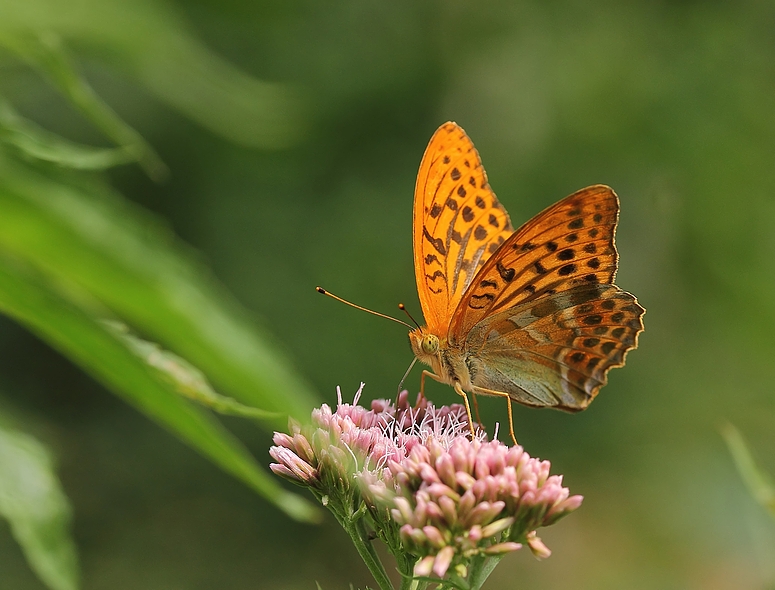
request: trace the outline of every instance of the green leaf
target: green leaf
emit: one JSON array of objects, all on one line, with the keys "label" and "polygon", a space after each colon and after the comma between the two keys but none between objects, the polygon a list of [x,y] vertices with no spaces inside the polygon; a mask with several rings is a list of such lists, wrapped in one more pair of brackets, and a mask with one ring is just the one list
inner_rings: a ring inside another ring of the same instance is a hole
[{"label": "green leaf", "polygon": [[727,424],[722,427],[721,432],[725,440],[739,472],[751,494],[760,504],[769,510],[771,514],[775,517],[775,486],[769,476],[758,467],[746,443],[738,429],[731,424]]},{"label": "green leaf", "polygon": [[103,321],[104,325],[135,354],[156,371],[159,376],[173,387],[179,394],[221,414],[264,420],[278,417],[277,413],[268,412],[242,404],[231,398],[220,394],[213,390],[203,373],[178,355],[162,349],[155,343],[143,340],[131,334],[125,325],[114,321]]},{"label": "green leaf", "polygon": [[0,141],[14,147],[24,156],[71,168],[85,170],[98,170],[132,162],[134,158],[130,151],[123,148],[99,148],[75,143],[43,129],[17,114],[8,102],[0,99]]},{"label": "green leaf", "polygon": [[[72,42],[80,48],[91,48],[98,59],[108,59],[134,76],[159,98],[208,129],[238,144],[268,149],[280,149],[298,143],[305,131],[305,108],[299,94],[282,83],[264,81],[248,75],[217,56],[190,34],[190,28],[170,4],[157,0],[125,0],[121,2],[105,2],[101,0],[21,0],[16,2],[0,2],[0,44],[11,46],[30,35],[47,40],[61,38],[67,46]],[[68,85],[67,64],[61,84]],[[59,64],[50,72],[58,77]]]},{"label": "green leaf", "polygon": [[167,177],[169,171],[151,146],[143,139],[141,135],[127,124],[96,94],[88,83],[77,71],[56,33],[47,32],[43,34],[23,34],[0,36],[1,41],[49,78],[52,83],[106,135],[142,166],[152,179],[159,181]]},{"label": "green leaf", "polygon": [[62,184],[0,155],[0,248],[29,263],[60,283],[87,294],[127,323],[200,368],[220,389],[248,405],[305,419],[316,402],[315,396],[292,368],[278,346],[195,260],[194,255],[175,239],[157,220],[106,189],[89,190]]},{"label": "green leaf", "polygon": [[46,448],[31,436],[8,429],[0,425],[0,515],[9,521],[12,533],[22,549],[31,567],[45,584],[53,590],[74,590],[78,588],[79,571],[76,549],[70,535],[71,509],[55,472],[54,464]]},{"label": "green leaf", "polygon": [[98,380],[126,401],[171,431],[229,473],[240,479],[295,519],[314,521],[319,513],[308,502],[280,487],[276,480],[262,469],[244,447],[211,416],[182,399],[169,385],[157,379],[151,369],[101,323],[67,300],[39,277],[9,260],[0,258],[0,311],[12,317],[91,373]]}]

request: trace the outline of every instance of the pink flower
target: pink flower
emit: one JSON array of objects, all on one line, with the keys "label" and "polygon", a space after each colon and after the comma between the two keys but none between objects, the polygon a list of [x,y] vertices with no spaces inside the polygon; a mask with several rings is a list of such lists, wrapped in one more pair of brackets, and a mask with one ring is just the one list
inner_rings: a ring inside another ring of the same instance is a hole
[{"label": "pink flower", "polygon": [[325,405],[313,412],[311,425],[290,424],[290,434],[276,433],[270,455],[278,462],[271,465],[273,472],[308,488],[343,521],[368,514],[371,533],[382,539],[397,558],[414,563],[414,575],[443,577],[468,572],[472,563],[516,551],[526,542],[538,558],[548,557],[551,552],[536,535],[536,528],[551,525],[580,506],[583,497],[570,495],[560,475],[550,475],[550,462],[531,458],[520,446],[510,447],[496,440],[489,441],[481,428],[471,438],[465,408],[461,405],[436,407],[423,397],[413,406],[408,405],[408,392],[401,392],[396,406],[386,399],[372,402],[370,411],[357,404],[363,384],[352,405],[343,403],[339,391],[336,411]]}]

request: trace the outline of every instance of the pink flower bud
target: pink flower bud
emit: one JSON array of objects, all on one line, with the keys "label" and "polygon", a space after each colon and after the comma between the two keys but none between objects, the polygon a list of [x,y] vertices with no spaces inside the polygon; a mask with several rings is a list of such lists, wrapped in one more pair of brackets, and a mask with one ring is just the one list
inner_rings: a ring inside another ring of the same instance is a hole
[{"label": "pink flower bud", "polygon": [[535,533],[537,532],[533,531],[527,534],[527,542],[530,549],[536,558],[541,559],[546,559],[551,555],[551,551],[547,547]]},{"label": "pink flower bud", "polygon": [[433,565],[433,572],[437,577],[443,578],[453,559],[455,554],[454,548],[450,546],[447,546],[441,549],[437,555]]}]

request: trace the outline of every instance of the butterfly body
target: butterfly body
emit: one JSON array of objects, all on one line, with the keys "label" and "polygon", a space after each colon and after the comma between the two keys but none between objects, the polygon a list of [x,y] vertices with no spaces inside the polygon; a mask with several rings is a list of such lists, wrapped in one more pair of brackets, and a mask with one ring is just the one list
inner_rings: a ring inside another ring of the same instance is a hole
[{"label": "butterfly body", "polygon": [[459,394],[498,395],[525,405],[575,411],[585,409],[606,382],[609,368],[623,365],[626,353],[637,346],[637,335],[643,330],[642,317],[644,310],[633,297],[613,284],[618,261],[614,240],[619,208],[618,196],[607,186],[595,185],[581,190],[552,205],[515,231],[491,188],[477,152],[462,128],[451,122],[441,126],[431,139],[422,161],[415,191],[413,244],[418,291],[426,325],[410,332],[410,343],[416,358],[434,370],[423,374],[453,386]]}]

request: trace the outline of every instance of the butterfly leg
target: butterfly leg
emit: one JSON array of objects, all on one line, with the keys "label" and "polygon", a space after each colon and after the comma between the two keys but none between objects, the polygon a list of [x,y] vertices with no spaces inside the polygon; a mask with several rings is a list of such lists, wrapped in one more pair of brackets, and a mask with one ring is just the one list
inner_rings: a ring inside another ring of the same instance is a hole
[{"label": "butterfly leg", "polygon": [[475,432],[471,411],[467,395],[462,389],[459,382],[455,382],[453,386],[455,392],[463,398],[467,414],[469,424],[469,428],[471,439],[473,440]]},{"label": "butterfly leg", "polygon": [[472,397],[474,409],[474,413],[477,419],[477,423],[481,425],[482,423],[480,416],[478,405],[478,401],[475,393],[472,392]]},{"label": "butterfly leg", "polygon": [[505,397],[507,401],[510,435],[515,445],[519,445],[514,432],[512,410],[511,396],[508,393],[484,388],[476,386],[473,386],[473,390],[477,390],[484,394],[502,397]]}]

